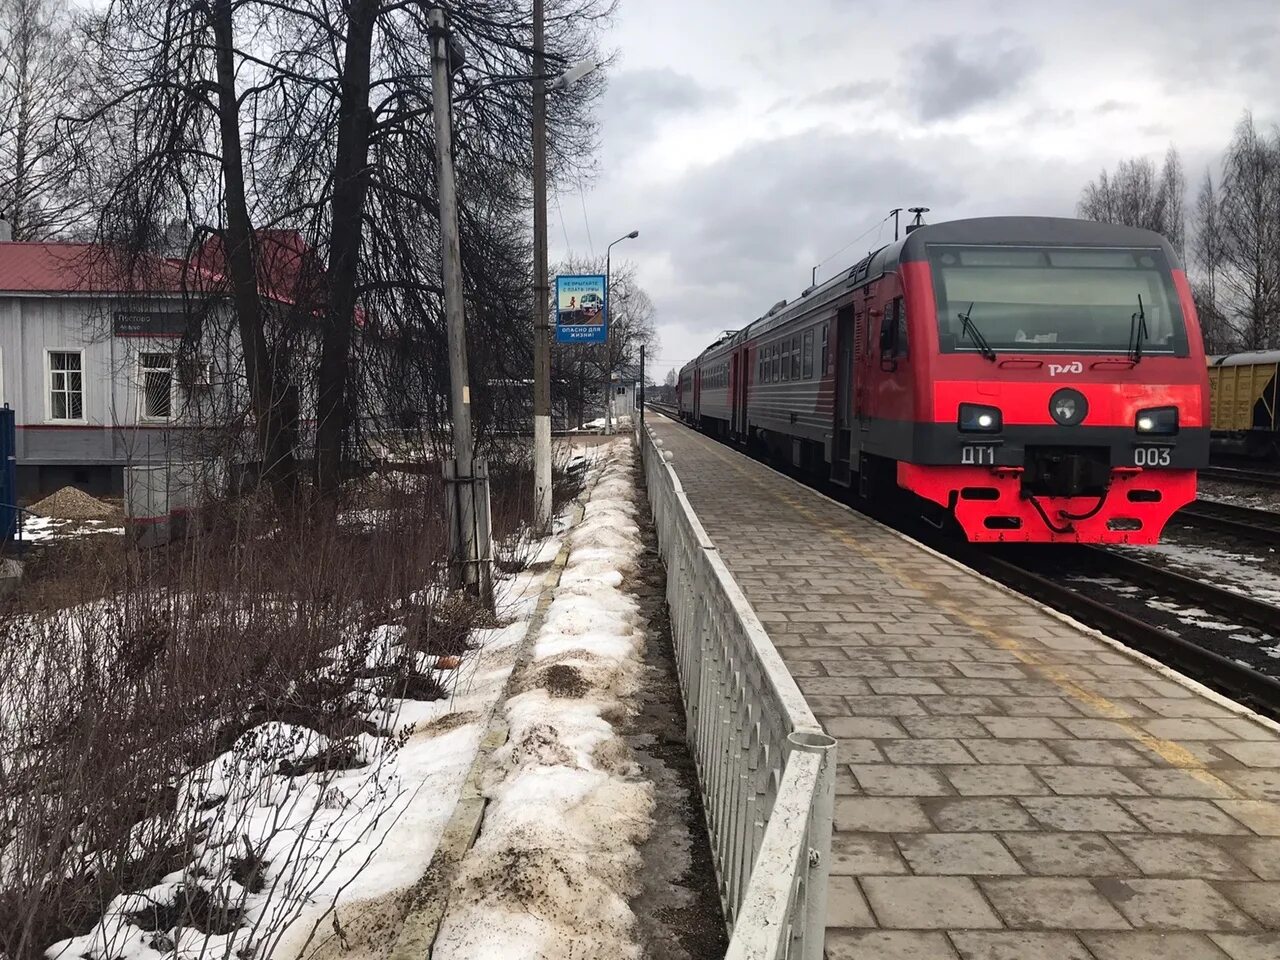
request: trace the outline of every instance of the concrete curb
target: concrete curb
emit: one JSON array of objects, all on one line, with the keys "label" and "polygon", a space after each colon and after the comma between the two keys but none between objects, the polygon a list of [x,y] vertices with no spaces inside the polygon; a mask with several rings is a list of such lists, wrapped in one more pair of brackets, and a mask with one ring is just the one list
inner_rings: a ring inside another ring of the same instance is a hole
[{"label": "concrete curb", "polygon": [[569,536],[582,519],[595,485],[575,499],[572,516],[559,552],[543,579],[541,595],[525,636],[517,649],[515,662],[505,684],[484,718],[485,732],[454,811],[441,836],[440,842],[425,872],[410,894],[410,904],[387,960],[428,960],[448,905],[448,894],[464,858],[479,835],[487,802],[480,789],[480,777],[493,753],[507,742],[508,727],[501,709],[508,699],[512,682],[532,659],[536,636],[540,632],[569,556]]}]

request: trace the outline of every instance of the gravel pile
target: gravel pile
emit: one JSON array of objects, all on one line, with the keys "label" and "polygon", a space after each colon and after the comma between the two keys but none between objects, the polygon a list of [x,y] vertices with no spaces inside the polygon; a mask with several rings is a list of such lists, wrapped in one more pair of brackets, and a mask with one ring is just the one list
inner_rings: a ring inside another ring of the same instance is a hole
[{"label": "gravel pile", "polygon": [[57,519],[78,520],[104,520],[113,519],[117,513],[111,506],[72,486],[68,486],[60,489],[53,494],[26,508],[34,514]]}]

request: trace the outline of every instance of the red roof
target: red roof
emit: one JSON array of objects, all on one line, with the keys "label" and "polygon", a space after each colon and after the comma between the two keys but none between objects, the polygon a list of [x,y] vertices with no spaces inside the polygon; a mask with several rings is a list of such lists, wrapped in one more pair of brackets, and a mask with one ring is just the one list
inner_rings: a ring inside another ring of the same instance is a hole
[{"label": "red roof", "polygon": [[[0,242],[0,293],[97,294],[122,293],[178,293],[185,289],[224,296],[227,284],[225,256],[221,237],[213,236],[205,241],[190,261],[150,257],[134,271],[125,270],[121,256],[100,245],[81,243],[48,243]],[[280,303],[302,305],[313,313],[322,313],[327,297],[324,266],[297,230],[256,230],[259,289],[262,296]],[[357,308],[355,322],[362,327],[365,319],[363,309]]]},{"label": "red roof", "polygon": [[79,243],[36,243],[0,241],[0,292],[43,293],[85,293],[140,292],[143,288],[153,292],[177,292],[180,288],[180,268],[172,262],[155,259],[151,277],[136,276],[132,282],[126,282],[127,273],[119,256],[98,245]]}]

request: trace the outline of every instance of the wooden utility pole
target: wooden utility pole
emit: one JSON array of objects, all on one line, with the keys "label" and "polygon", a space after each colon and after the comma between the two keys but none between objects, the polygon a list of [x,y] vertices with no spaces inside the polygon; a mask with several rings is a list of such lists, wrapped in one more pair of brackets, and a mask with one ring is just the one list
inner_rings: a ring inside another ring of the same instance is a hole
[{"label": "wooden utility pole", "polygon": [[544,44],[544,0],[533,0],[533,121],[532,144],[533,179],[534,254],[533,312],[534,360],[533,408],[534,430],[534,525],[540,528],[550,524],[552,508],[551,441],[551,336],[548,305],[549,297],[547,221],[546,116],[546,94]]},{"label": "wooden utility pole", "polygon": [[468,590],[479,593],[486,602],[492,602],[490,532],[488,528],[487,483],[477,483],[474,459],[455,172],[453,167],[450,74],[450,45],[445,11],[437,7],[429,10],[432,76],[432,91],[443,258],[443,280],[448,343],[454,463],[445,466],[449,501],[452,506],[450,533],[456,577]]}]

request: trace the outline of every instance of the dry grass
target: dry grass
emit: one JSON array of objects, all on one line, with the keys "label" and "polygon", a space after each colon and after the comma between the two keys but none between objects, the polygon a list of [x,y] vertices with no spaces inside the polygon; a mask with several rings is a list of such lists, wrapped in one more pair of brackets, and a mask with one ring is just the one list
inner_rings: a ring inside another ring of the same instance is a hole
[{"label": "dry grass", "polygon": [[[466,657],[470,630],[494,624],[488,611],[441,589],[444,554],[442,484],[435,476],[392,475],[376,478],[378,491],[358,514],[280,516],[251,501],[224,506],[211,528],[166,548],[142,552],[119,537],[99,536],[41,546],[30,558],[28,586],[0,612],[0,955],[9,960],[37,960],[52,943],[90,931],[114,896],[153,885],[191,862],[193,851],[206,841],[203,813],[226,801],[212,794],[195,806],[177,802],[191,771],[228,752],[266,775],[323,779],[371,762],[356,740],[370,734],[389,740],[368,718],[390,699],[433,699],[446,695],[435,674],[421,672],[415,653]],[[222,931],[243,921],[241,905],[213,895],[230,878],[241,891],[275,889],[285,864],[264,862],[247,841],[224,856],[226,877],[201,877],[145,910],[134,925],[160,932],[177,925]],[[493,495],[495,530],[513,544],[530,502],[521,465],[498,470]],[[248,734],[276,722],[322,736],[325,747],[302,756],[278,757]],[[388,622],[406,627],[405,651],[390,659],[379,654],[370,629]],[[519,549],[507,548],[507,566],[521,565]],[[572,480],[559,486],[560,498],[573,494]]]}]

